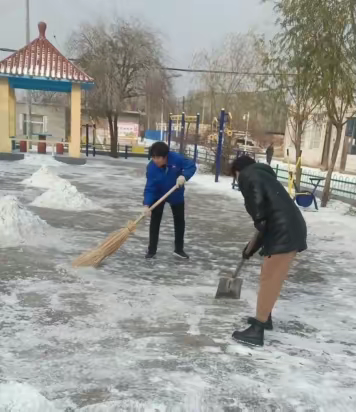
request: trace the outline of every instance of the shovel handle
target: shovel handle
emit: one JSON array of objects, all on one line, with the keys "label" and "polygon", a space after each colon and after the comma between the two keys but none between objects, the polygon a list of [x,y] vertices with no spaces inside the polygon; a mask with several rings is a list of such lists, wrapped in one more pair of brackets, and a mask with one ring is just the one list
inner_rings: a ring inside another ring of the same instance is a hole
[{"label": "shovel handle", "polygon": [[[179,187],[180,186],[176,185],[173,187],[164,195],[148,209],[151,211],[168,198],[173,192],[179,188]],[[136,225],[142,221],[146,216],[145,214],[142,214],[135,222]]]},{"label": "shovel handle", "polygon": [[260,234],[260,232],[258,231],[256,231],[253,237],[249,243],[247,247],[247,252],[250,253],[254,247],[257,241]]},{"label": "shovel handle", "polygon": [[[249,254],[255,245],[260,234],[259,230],[258,232],[257,230],[253,237],[249,243],[247,247],[247,251]],[[243,257],[238,263],[238,264],[234,273],[233,278],[236,278],[241,270],[245,262],[245,260]]]}]

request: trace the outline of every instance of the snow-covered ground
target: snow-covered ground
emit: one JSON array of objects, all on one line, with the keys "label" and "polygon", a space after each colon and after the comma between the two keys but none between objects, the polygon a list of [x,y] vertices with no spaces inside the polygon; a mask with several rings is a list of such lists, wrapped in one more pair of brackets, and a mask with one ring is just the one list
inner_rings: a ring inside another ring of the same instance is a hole
[{"label": "snow-covered ground", "polygon": [[[162,225],[160,247],[157,259],[149,262],[143,259],[147,243],[148,222],[140,226],[119,252],[99,268],[72,269],[71,263],[80,253],[93,247],[109,233],[140,214],[145,176],[145,161],[96,157],[83,166],[69,166],[47,157],[34,155],[17,162],[0,162],[0,311],[0,412],[15,412],[79,411],[83,412],[146,411],[194,412],[283,411],[355,411],[355,304],[356,290],[355,267],[355,217],[349,213],[349,206],[336,201],[326,209],[303,211],[309,230],[309,250],[298,257],[273,315],[274,331],[265,333],[265,348],[253,349],[239,345],[229,338],[234,329],[245,327],[246,316],[254,314],[261,258],[256,257],[247,263],[241,300],[231,301],[214,299],[220,271],[232,271],[241,250],[254,229],[245,211],[241,192],[231,190],[231,178],[223,178],[215,185],[213,176],[197,174],[187,186],[186,201],[187,226],[186,249],[191,256],[190,262],[177,261],[172,255],[173,230],[170,209],[166,208]],[[56,187],[60,177],[84,197],[75,210],[61,199],[61,191],[56,191],[57,201],[36,206],[36,200]],[[97,206],[96,210],[88,210],[84,198]],[[45,162],[47,169],[38,170]]]}]

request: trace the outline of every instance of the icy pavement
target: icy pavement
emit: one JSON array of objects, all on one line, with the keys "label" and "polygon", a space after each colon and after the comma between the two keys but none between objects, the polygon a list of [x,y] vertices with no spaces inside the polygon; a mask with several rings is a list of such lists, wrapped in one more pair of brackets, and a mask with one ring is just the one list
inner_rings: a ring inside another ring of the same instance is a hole
[{"label": "icy pavement", "polygon": [[172,256],[173,232],[170,208],[166,208],[157,259],[149,262],[144,260],[147,239],[148,223],[141,225],[118,253],[98,269],[71,269],[71,261],[82,252],[96,245],[110,232],[123,226],[141,212],[142,195],[145,178],[145,162],[96,158],[84,166],[53,164],[46,156],[47,166],[52,172],[74,185],[78,191],[100,206],[101,210],[80,212],[36,207],[29,205],[47,189],[25,186],[21,183],[40,168],[37,158],[12,163],[0,162],[0,196],[14,195],[26,209],[47,222],[53,230],[46,232],[48,243],[33,236],[14,248],[0,242],[1,275],[0,280],[0,411],[42,412],[53,411],[110,412],[119,411],[228,412],[251,411],[355,411],[355,217],[345,214],[348,207],[338,202],[326,210],[304,212],[309,232],[309,250],[298,258],[273,315],[275,331],[265,333],[265,348],[251,349],[232,342],[230,336],[235,328],[244,328],[246,316],[254,314],[260,259],[256,258],[247,264],[241,301],[214,300],[220,269],[233,270],[240,250],[249,239],[252,227],[239,192],[230,189],[231,179],[222,178],[220,184],[214,184],[212,176],[198,175],[187,185],[186,204],[187,225],[186,250],[192,256],[189,262],[178,261]]}]

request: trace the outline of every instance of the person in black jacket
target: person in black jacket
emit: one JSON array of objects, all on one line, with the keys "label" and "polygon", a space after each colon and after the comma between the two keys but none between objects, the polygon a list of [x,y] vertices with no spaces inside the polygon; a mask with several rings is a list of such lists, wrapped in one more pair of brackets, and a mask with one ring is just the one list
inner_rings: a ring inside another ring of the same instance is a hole
[{"label": "person in black jacket", "polygon": [[239,185],[245,201],[246,210],[253,220],[255,228],[259,233],[253,248],[248,252],[246,247],[243,252],[243,259],[250,259],[259,249],[264,257],[264,261],[262,266],[255,318],[249,318],[248,323],[252,325],[243,332],[235,331],[232,336],[237,342],[262,346],[264,342],[264,329],[273,330],[271,312],[279,296],[283,283],[287,276],[291,264],[297,253],[307,249],[306,239],[307,235],[306,224],[301,213],[285,189],[277,179],[275,174],[271,167],[265,164],[256,163],[254,159],[247,156],[241,156],[232,163],[232,174],[238,178]]},{"label": "person in black jacket", "polygon": [[266,160],[269,165],[271,165],[272,157],[273,159],[274,150],[273,143],[271,143],[268,147],[266,151]]}]

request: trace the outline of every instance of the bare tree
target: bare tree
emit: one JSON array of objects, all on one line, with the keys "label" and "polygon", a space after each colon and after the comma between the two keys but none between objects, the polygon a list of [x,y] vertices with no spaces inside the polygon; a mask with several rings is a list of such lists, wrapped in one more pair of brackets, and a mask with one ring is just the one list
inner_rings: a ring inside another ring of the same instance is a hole
[{"label": "bare tree", "polygon": [[221,108],[224,107],[229,110],[233,107],[237,98],[237,93],[245,91],[253,91],[257,90],[255,78],[249,74],[261,70],[262,66],[262,60],[258,48],[262,46],[263,39],[252,32],[244,34],[239,33],[237,34],[233,33],[226,36],[219,46],[210,51],[204,50],[194,56],[193,63],[193,67],[198,67],[218,71],[226,71],[233,72],[233,74],[207,73],[201,74],[198,78],[201,91],[205,91],[205,96],[210,102],[210,120],[217,116]]},{"label": "bare tree", "polygon": [[88,100],[89,109],[94,117],[106,117],[108,121],[111,140],[111,155],[117,158],[118,130],[118,114],[125,109],[129,100],[145,95],[148,76],[151,71],[160,71],[162,66],[163,52],[162,46],[159,36],[149,28],[144,26],[137,20],[126,21],[115,17],[113,22],[107,25],[102,22],[93,25],[89,24],[84,25],[77,31],[72,34],[69,44],[70,51],[78,58],[79,65],[90,75],[95,79],[96,87],[89,93]]},{"label": "bare tree", "polygon": [[[165,70],[155,70],[148,74],[145,84],[144,93],[145,91],[145,102],[143,102],[146,109],[147,123],[147,129],[150,129],[154,127],[155,123],[161,119],[161,113],[163,108],[163,115],[165,120],[167,119],[169,114],[171,111],[170,102],[173,97],[173,90],[171,78]],[[143,97],[138,99],[143,101]]]}]

